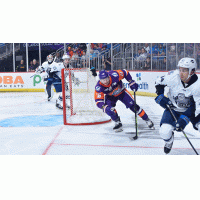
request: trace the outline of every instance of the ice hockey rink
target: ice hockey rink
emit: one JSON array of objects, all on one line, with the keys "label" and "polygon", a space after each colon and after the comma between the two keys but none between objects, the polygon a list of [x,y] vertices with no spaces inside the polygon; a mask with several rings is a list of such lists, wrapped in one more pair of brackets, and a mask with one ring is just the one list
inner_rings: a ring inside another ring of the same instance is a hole
[{"label": "ice hockey rink", "polygon": [[[155,130],[150,130],[142,119],[138,117],[138,126],[139,138],[136,140],[131,140],[131,137],[135,131],[134,114],[120,102],[118,102],[116,108],[123,124],[123,132],[119,132],[117,133],[112,130],[114,123],[110,122],[106,124],[85,126],[69,126],[63,125],[63,121],[62,110],[57,109],[55,106],[55,98],[48,102],[44,93],[43,92],[33,93],[11,92],[13,93],[1,93],[0,98],[0,108],[1,112],[0,121],[0,131],[1,135],[0,146],[0,154],[3,155],[165,155],[163,151],[164,142],[160,137],[158,132],[160,120],[163,112],[162,108],[154,102],[154,97],[137,96],[137,102],[146,112],[155,124]],[[183,134],[175,131],[175,139],[173,147],[169,155],[195,155],[195,153]],[[200,154],[200,133],[194,130],[191,124],[186,127],[185,132],[195,148]]]}]

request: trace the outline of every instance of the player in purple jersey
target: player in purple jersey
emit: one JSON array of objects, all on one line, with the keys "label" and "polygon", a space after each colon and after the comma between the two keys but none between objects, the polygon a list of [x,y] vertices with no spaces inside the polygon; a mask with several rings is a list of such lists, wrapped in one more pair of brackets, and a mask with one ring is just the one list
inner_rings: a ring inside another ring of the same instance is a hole
[{"label": "player in purple jersey", "polygon": [[122,124],[119,116],[115,108],[117,101],[119,100],[126,105],[126,108],[129,108],[134,113],[136,109],[137,114],[144,120],[145,120],[149,128],[153,128],[154,126],[153,122],[149,119],[148,115],[145,112],[139,105],[135,104],[133,96],[131,95],[125,87],[122,81],[125,78],[129,83],[131,90],[136,91],[138,90],[138,85],[132,78],[130,74],[127,70],[112,70],[108,72],[104,70],[99,72],[99,79],[100,79],[97,83],[95,89],[95,101],[98,107],[103,110],[106,114],[110,116],[111,118],[115,123],[115,125],[113,129],[117,132],[122,131]]}]

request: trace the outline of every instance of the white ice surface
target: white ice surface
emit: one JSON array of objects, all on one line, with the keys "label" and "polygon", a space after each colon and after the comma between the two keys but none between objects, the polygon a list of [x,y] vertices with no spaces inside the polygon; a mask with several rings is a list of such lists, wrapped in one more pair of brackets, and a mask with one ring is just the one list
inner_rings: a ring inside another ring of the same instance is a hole
[{"label": "white ice surface", "polygon": [[[155,124],[155,130],[149,130],[143,120],[138,117],[138,124],[139,136],[138,140],[133,141],[128,138],[132,135],[128,132],[134,132],[135,130],[134,114],[120,102],[118,102],[116,108],[123,124],[124,132],[116,133],[112,130],[114,123],[112,122],[106,124],[89,126],[67,126],[61,125],[49,127],[0,127],[0,155],[74,155],[165,155],[163,151],[164,142],[160,137],[158,133],[160,120],[163,112],[163,109],[155,103],[154,98],[150,97],[137,96],[137,102],[146,112]],[[0,93],[0,120],[15,117],[37,115],[59,115],[63,112],[55,107],[55,98],[52,99],[51,102],[47,102],[44,93]],[[175,132],[175,139],[172,151],[169,155],[194,155],[195,153],[182,133]],[[200,154],[200,133],[194,130],[191,124],[186,127],[185,131],[193,145]]]}]

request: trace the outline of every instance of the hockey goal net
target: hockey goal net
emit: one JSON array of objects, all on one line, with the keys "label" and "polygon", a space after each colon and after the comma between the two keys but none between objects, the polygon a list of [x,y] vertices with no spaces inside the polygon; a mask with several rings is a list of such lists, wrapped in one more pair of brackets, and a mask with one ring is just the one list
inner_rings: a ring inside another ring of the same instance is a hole
[{"label": "hockey goal net", "polygon": [[62,85],[63,107],[63,117],[65,125],[92,125],[106,123],[112,120],[104,112],[97,107],[94,98],[94,92],[96,83],[96,79],[92,75],[92,74],[88,68],[72,68],[68,69],[62,69]]}]

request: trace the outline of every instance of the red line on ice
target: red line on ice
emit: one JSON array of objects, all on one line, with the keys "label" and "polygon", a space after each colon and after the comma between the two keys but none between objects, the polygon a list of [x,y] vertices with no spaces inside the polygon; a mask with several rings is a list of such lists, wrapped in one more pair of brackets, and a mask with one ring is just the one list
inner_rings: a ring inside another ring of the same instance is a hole
[{"label": "red line on ice", "polygon": [[[138,146],[126,146],[112,145],[99,145],[85,144],[62,144],[54,143],[54,145],[66,145],[71,146],[69,145],[76,146],[87,146],[102,147],[117,147],[132,148],[164,148],[162,147],[152,147]],[[171,148],[174,149],[192,149],[190,148]],[[200,149],[196,148],[196,150],[200,150]]]},{"label": "red line on ice", "polygon": [[53,144],[56,144],[54,142],[61,132],[64,127],[63,125],[59,130],[57,134],[56,134],[54,138],[45,150],[42,155],[46,155],[49,150]]}]

